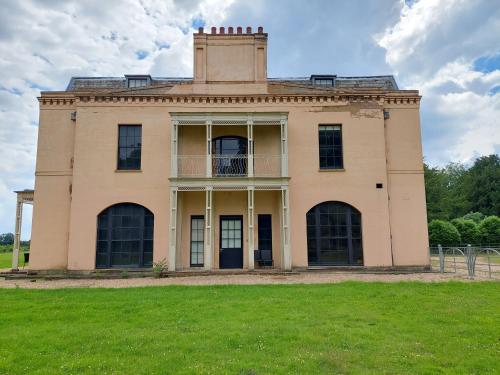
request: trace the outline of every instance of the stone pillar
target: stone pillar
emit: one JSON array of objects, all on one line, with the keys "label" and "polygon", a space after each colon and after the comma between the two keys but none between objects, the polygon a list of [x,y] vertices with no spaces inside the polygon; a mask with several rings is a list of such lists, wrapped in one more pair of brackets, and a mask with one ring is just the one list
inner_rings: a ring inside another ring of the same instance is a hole
[{"label": "stone pillar", "polygon": [[211,176],[212,178],[212,121],[207,119],[206,124],[206,140],[207,144],[206,153],[206,177],[210,178]]},{"label": "stone pillar", "polygon": [[254,242],[254,187],[248,187],[248,221],[247,219],[248,225],[248,270],[254,270],[254,247],[255,249]]},{"label": "stone pillar", "polygon": [[247,152],[248,156],[247,157],[247,171],[248,177],[253,177],[254,175],[254,168],[253,155],[254,151],[253,142],[253,121],[250,117],[247,121],[247,140],[248,138]]},{"label": "stone pillar", "polygon": [[172,122],[171,135],[171,177],[177,177],[178,175],[178,123],[177,119]]},{"label": "stone pillar", "polygon": [[292,267],[291,251],[290,234],[290,220],[289,197],[289,191],[288,186],[282,186],[281,193],[281,212],[282,234],[282,268],[286,271],[291,271]]},{"label": "stone pillar", "polygon": [[12,261],[12,270],[18,270],[18,265],[20,245],[21,237],[22,219],[23,203],[22,199],[18,193],[17,200],[16,208],[15,231],[13,248]]},{"label": "stone pillar", "polygon": [[287,128],[288,126],[287,121],[287,117],[283,114],[280,121],[281,133],[280,150],[281,148],[281,177],[288,177],[288,135]]},{"label": "stone pillar", "polygon": [[176,187],[172,187],[170,190],[170,230],[168,262],[168,271],[176,271],[176,257],[177,235],[177,211],[178,195],[178,191]]},{"label": "stone pillar", "polygon": [[204,259],[204,268],[207,270],[212,270],[212,266],[213,262],[212,258],[213,252],[213,224],[212,226],[213,218],[213,191],[211,186],[206,188],[206,200],[205,223],[205,236]]}]

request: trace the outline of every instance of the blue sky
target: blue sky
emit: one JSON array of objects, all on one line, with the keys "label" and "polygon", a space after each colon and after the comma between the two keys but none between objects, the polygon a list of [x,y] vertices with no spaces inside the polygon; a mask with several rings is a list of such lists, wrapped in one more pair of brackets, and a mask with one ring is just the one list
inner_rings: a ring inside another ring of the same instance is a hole
[{"label": "blue sky", "polygon": [[[421,110],[424,156],[429,164],[442,166],[451,161],[469,162],[478,156],[500,151],[500,3],[496,0],[353,0],[347,1],[319,0],[244,0],[240,1],[224,0],[85,0],[4,0],[0,17],[0,178],[0,233],[13,230],[15,196],[11,191],[34,187],[34,178],[38,116],[37,98],[41,90],[64,90],[71,76],[122,76],[126,74],[149,73],[156,76],[192,76],[192,34],[198,27],[225,26],[263,26],[269,37],[268,74],[273,77],[307,76],[320,73],[343,75],[365,75],[394,74],[401,88],[418,89],[422,95]],[[29,237],[30,221],[25,219],[24,238]]]}]

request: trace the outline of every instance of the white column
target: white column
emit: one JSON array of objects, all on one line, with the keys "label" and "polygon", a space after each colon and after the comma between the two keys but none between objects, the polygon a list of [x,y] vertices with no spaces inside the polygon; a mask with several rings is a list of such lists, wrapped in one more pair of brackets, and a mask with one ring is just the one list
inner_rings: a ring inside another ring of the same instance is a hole
[{"label": "white column", "polygon": [[172,121],[171,136],[171,177],[177,177],[178,175],[178,123],[177,119]]},{"label": "white column", "polygon": [[254,247],[255,249],[254,242],[254,187],[249,185],[248,190],[248,248],[248,270],[254,270]]},{"label": "white column", "polygon": [[206,140],[207,144],[206,153],[206,177],[212,177],[212,121],[207,119],[206,124]]},{"label": "white column", "polygon": [[176,187],[172,187],[170,190],[170,235],[169,242],[168,267],[168,271],[176,271],[176,256],[177,234],[177,211],[178,195],[178,191]]},{"label": "white column", "polygon": [[12,261],[12,270],[18,270],[19,251],[20,247],[20,239],[21,235],[22,219],[23,203],[18,193],[16,208],[16,212],[15,231],[13,248]]},{"label": "white column", "polygon": [[290,221],[289,198],[289,191],[288,186],[282,186],[281,193],[281,212],[282,234],[282,268],[287,271],[290,271],[292,268],[291,249],[290,236]]},{"label": "white column", "polygon": [[247,150],[248,155],[247,158],[248,158],[247,163],[247,171],[248,177],[253,177],[254,175],[254,170],[253,155],[254,151],[253,146],[253,121],[250,117],[247,121],[247,137],[248,141]]},{"label": "white column", "polygon": [[280,122],[281,132],[281,177],[288,177],[288,144],[287,119],[286,115],[282,115],[282,118]]},{"label": "white column", "polygon": [[206,188],[206,200],[205,223],[205,236],[204,259],[204,267],[207,271],[212,269],[213,240],[212,232],[213,226],[212,227],[213,218],[213,209],[212,211],[213,203],[213,191],[211,186]]}]

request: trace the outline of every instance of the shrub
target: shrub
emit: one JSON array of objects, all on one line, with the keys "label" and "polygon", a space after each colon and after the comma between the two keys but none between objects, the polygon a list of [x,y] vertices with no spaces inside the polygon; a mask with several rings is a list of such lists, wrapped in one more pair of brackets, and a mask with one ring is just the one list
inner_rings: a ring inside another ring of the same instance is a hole
[{"label": "shrub", "polygon": [[480,232],[477,224],[473,220],[455,219],[450,222],[454,225],[458,231],[460,235],[461,241],[464,244],[478,244],[480,241]]},{"label": "shrub", "polygon": [[153,275],[158,278],[161,277],[162,273],[167,270],[168,266],[166,259],[163,259],[158,262],[154,262],[153,265]]},{"label": "shrub", "polygon": [[491,245],[500,244],[500,218],[497,216],[489,216],[482,221],[479,225],[479,230],[482,244],[486,244]]},{"label": "shrub", "polygon": [[464,220],[471,220],[478,224],[485,218],[485,215],[480,212],[470,212],[468,213],[461,218]]},{"label": "shrub", "polygon": [[449,222],[444,221],[440,220],[434,220],[430,222],[428,227],[429,235],[429,241],[432,246],[436,246],[440,244],[444,246],[451,246],[456,245],[460,243],[460,235],[457,229]]}]

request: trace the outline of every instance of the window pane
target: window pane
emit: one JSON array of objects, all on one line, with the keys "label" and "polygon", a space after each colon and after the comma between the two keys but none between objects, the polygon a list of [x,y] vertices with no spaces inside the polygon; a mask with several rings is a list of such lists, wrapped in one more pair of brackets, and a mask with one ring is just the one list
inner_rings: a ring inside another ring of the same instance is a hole
[{"label": "window pane", "polygon": [[360,212],[344,203],[338,202],[325,202],[316,206],[309,211],[306,216],[307,220],[307,235],[308,257],[309,265],[362,265],[363,261],[361,235],[360,216]]},{"label": "window pane", "polygon": [[140,169],[141,164],[142,130],[141,125],[119,125],[118,152],[118,169]]},{"label": "window pane", "polygon": [[203,266],[203,252],[204,244],[203,240],[204,234],[204,218],[196,217],[191,217],[191,244],[190,248],[191,250],[190,258],[191,256],[191,266]]},{"label": "window pane", "polygon": [[[96,253],[99,254],[96,258],[96,267],[132,266],[134,267],[151,266],[152,253],[153,249],[153,226],[154,222],[153,215],[145,208],[139,205],[133,204],[118,204],[108,208],[98,216],[98,223],[108,222],[111,239],[108,236],[108,227],[105,229],[98,229],[98,239],[96,247]],[[147,221],[148,225],[144,225]]]},{"label": "window pane", "polygon": [[327,169],[339,169],[343,168],[342,151],[341,125],[319,125],[319,156],[320,168]]}]

